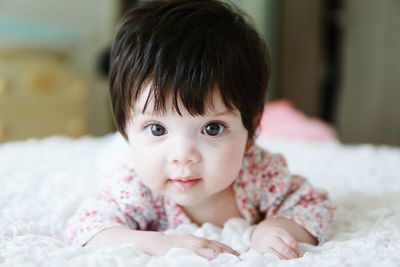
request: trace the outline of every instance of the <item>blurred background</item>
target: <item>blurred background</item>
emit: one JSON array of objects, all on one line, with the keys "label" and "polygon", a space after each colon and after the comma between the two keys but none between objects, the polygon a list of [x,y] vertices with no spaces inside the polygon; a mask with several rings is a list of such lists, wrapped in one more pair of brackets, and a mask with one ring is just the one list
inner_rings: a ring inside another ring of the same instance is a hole
[{"label": "blurred background", "polygon": [[[329,123],[337,132],[342,143],[364,143],[400,145],[400,0],[301,0],[229,0],[225,1],[238,6],[250,15],[270,49],[273,66],[273,72],[267,100],[286,99],[307,116]],[[87,135],[99,136],[115,131],[110,111],[107,77],[109,48],[119,19],[127,9],[136,5],[138,1],[120,0],[0,0],[0,142],[60,134],[76,137]]]}]

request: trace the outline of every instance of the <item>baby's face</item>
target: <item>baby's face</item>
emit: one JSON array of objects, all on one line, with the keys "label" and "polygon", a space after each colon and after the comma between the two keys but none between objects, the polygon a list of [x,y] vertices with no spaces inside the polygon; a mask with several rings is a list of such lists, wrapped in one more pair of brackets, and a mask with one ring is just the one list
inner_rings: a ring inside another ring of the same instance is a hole
[{"label": "baby's face", "polygon": [[214,110],[203,116],[191,116],[181,102],[179,106],[182,116],[172,110],[172,100],[167,103],[167,112],[162,115],[153,115],[153,103],[150,102],[145,113],[141,112],[147,98],[149,90],[149,85],[143,92],[135,106],[137,110],[133,114],[132,119],[127,124],[127,132],[129,143],[133,153],[133,162],[135,170],[141,182],[155,192],[160,193],[169,199],[183,206],[190,206],[203,203],[212,197],[216,197],[231,185],[239,173],[248,137],[247,130],[244,128],[239,111],[228,111],[217,91],[213,96]]}]

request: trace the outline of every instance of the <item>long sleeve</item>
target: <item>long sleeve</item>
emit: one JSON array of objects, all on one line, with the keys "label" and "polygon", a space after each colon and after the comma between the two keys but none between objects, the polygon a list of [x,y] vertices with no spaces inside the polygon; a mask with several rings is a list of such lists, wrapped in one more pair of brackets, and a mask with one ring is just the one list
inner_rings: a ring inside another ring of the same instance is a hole
[{"label": "long sleeve", "polygon": [[68,240],[70,244],[79,245],[84,245],[94,236],[105,229],[116,226],[127,226],[132,229],[145,229],[152,228],[157,219],[157,215],[153,206],[152,196],[149,190],[142,185],[135,176],[134,170],[125,164],[112,172],[107,178],[108,182],[106,184],[95,197],[88,199],[80,205],[76,213],[68,220],[66,228]]},{"label": "long sleeve", "polygon": [[335,214],[335,207],[328,198],[328,194],[322,190],[314,188],[308,183],[306,179],[300,176],[290,174],[285,159],[279,154],[272,154],[255,146],[250,154],[247,175],[252,178],[246,179],[249,181],[255,181],[248,186],[253,192],[253,206],[258,209],[260,219],[266,218],[283,217],[292,220],[303,227],[321,243],[326,241],[332,233]]}]

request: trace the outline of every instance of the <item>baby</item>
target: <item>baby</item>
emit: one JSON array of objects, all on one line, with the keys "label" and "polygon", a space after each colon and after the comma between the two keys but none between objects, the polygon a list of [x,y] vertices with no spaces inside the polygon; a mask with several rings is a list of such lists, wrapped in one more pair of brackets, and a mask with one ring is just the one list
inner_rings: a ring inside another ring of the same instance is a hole
[{"label": "baby", "polygon": [[163,255],[174,247],[188,248],[211,260],[222,252],[238,255],[237,251],[222,243],[188,234],[168,236],[162,232],[188,222],[200,225],[207,222],[222,227],[228,219],[236,217],[242,218],[255,225],[250,244],[251,248],[263,253],[270,252],[285,260],[299,257],[298,243],[303,242],[316,245],[327,240],[331,234],[335,209],[325,193],[310,186],[304,178],[290,174],[285,161],[281,155],[270,153],[255,145],[255,133],[261,118],[270,72],[270,64],[266,46],[252,25],[247,22],[242,14],[225,3],[213,0],[189,0],[145,2],[125,15],[120,24],[111,52],[110,95],[116,127],[130,145],[131,156],[113,172],[111,182],[95,197],[84,202],[66,226],[71,244],[89,245],[130,243],[149,255]]}]

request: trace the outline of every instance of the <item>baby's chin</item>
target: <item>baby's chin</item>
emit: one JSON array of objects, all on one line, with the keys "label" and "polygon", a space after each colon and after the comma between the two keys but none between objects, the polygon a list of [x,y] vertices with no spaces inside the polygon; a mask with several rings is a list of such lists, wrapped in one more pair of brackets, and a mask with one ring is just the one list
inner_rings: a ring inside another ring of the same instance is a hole
[{"label": "baby's chin", "polygon": [[180,206],[185,207],[189,207],[194,206],[199,203],[197,202],[199,201],[193,201],[187,200],[177,199],[179,200],[168,198]]},{"label": "baby's chin", "polygon": [[[182,192],[175,190],[171,190],[171,187],[170,189],[163,193],[164,197],[173,202],[181,206],[186,207],[194,206],[200,204],[200,203],[203,199],[202,194],[197,194],[200,192],[195,192],[195,190],[190,190],[186,192]],[[201,197],[198,196],[200,195]]]},{"label": "baby's chin", "polygon": [[185,193],[185,195],[179,194],[169,195],[165,195],[166,198],[181,206],[185,207],[189,207],[194,206],[200,203],[200,200],[189,193]]}]

